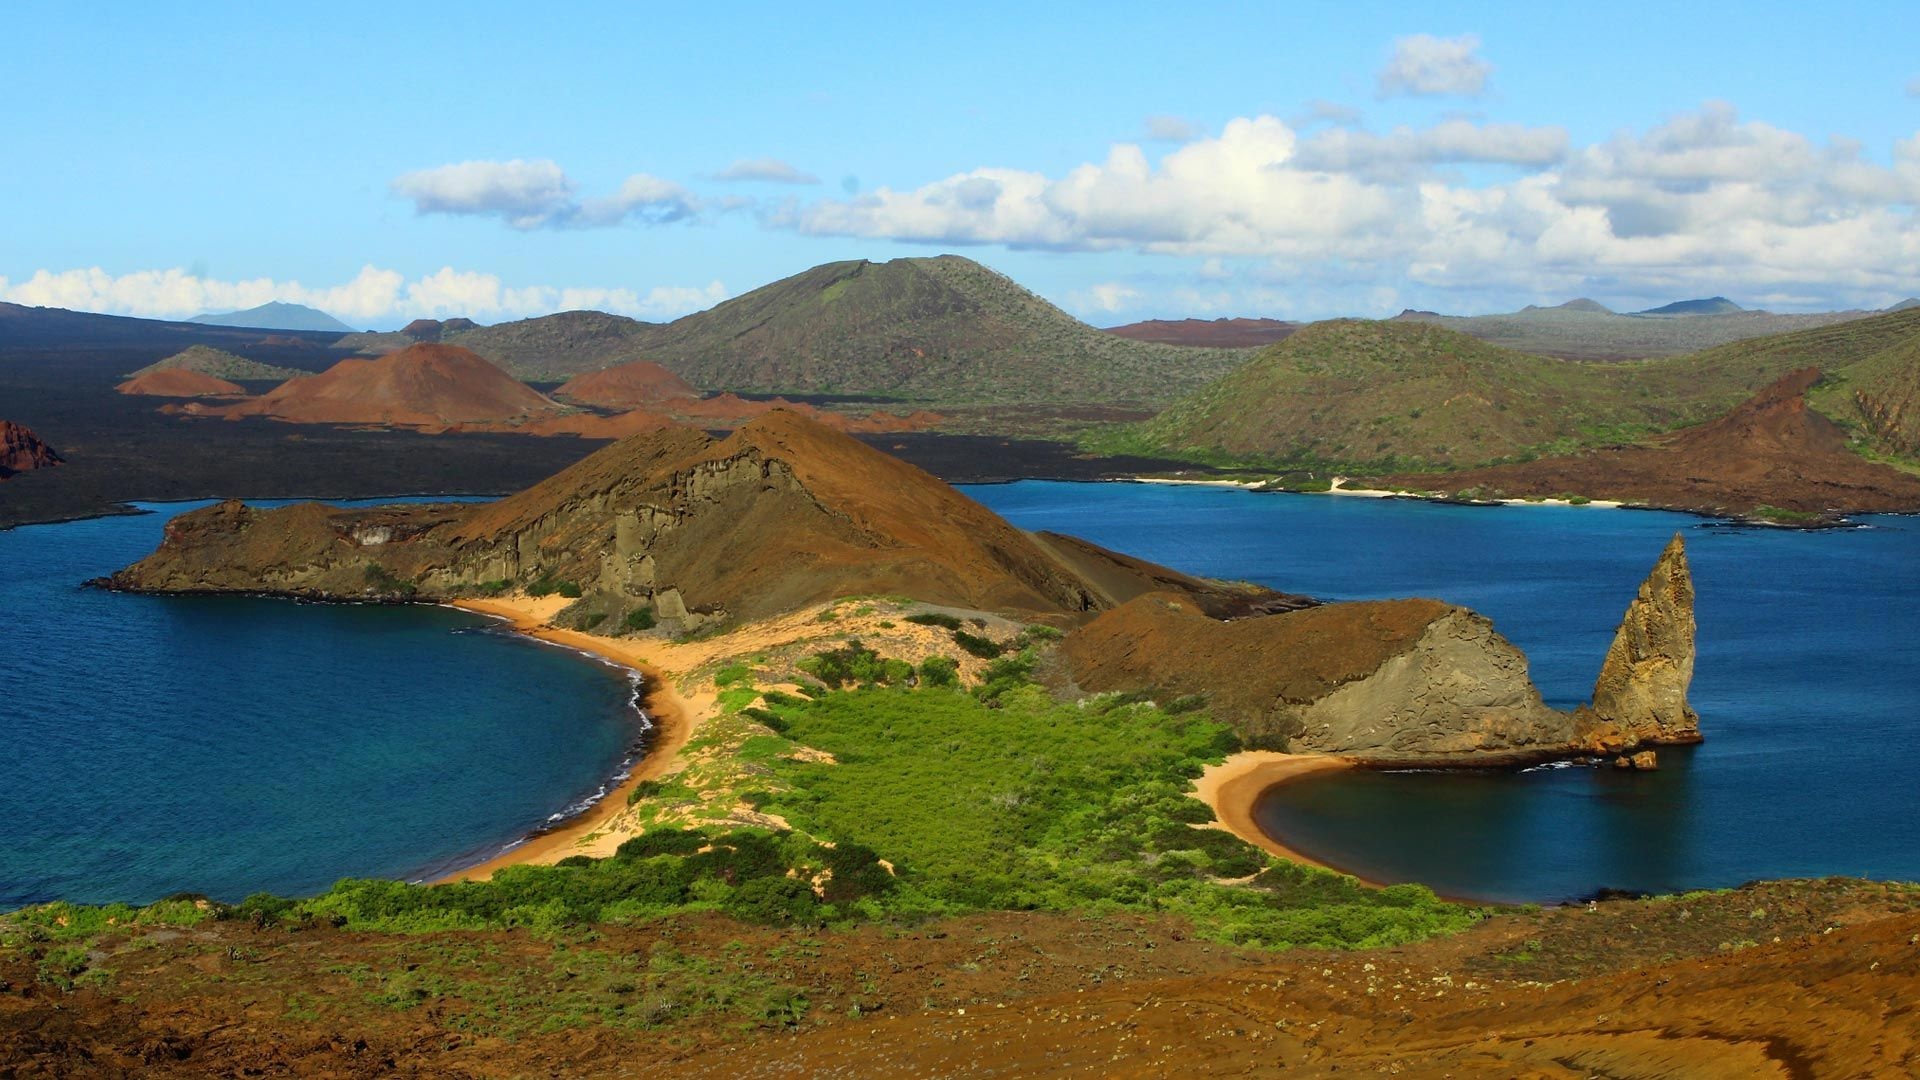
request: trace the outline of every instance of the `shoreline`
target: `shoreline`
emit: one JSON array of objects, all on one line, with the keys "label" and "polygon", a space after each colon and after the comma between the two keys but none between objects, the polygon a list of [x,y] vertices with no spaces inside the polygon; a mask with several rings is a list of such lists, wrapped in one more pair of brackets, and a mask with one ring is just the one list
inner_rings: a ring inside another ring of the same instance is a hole
[{"label": "shoreline", "polygon": [[1349,876],[1372,888],[1384,887],[1384,883],[1365,878],[1341,867],[1300,852],[1261,830],[1252,812],[1261,797],[1272,788],[1310,776],[1346,771],[1359,767],[1354,761],[1342,756],[1292,754],[1273,751],[1241,751],[1208,768],[1194,782],[1189,794],[1210,806],[1218,819],[1211,827],[1223,829],[1277,857],[1301,864]]},{"label": "shoreline", "polygon": [[486,879],[503,866],[554,862],[569,855],[593,853],[582,849],[584,841],[609,827],[628,807],[628,796],[643,782],[658,779],[667,772],[691,733],[693,705],[679,695],[668,675],[631,652],[585,633],[551,627],[544,616],[505,602],[463,599],[446,602],[446,606],[506,622],[515,633],[578,651],[640,674],[642,709],[654,726],[644,754],[632,764],[626,777],[608,787],[602,795],[578,813],[547,828],[538,829],[485,860],[432,878],[429,885]]}]

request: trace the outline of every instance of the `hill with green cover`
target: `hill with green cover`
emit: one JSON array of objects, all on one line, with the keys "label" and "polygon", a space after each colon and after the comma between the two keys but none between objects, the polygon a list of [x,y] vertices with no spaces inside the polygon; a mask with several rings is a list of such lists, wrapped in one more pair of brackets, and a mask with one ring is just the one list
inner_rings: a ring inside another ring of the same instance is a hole
[{"label": "hill with green cover", "polygon": [[636,354],[658,361],[697,386],[754,392],[875,395],[929,402],[1166,402],[1229,371],[1248,355],[1244,350],[1194,348],[1135,341],[1107,334],[1072,317],[1005,276],[964,257],[947,255],[885,262],[849,261],[818,266],[640,335]]},{"label": "hill with green cover", "polygon": [[218,379],[249,381],[282,381],[309,373],[304,371],[261,363],[224,350],[204,345],[195,345],[129,374],[137,377],[151,372],[173,369],[192,370]]},{"label": "hill with green cover", "polygon": [[1852,429],[1859,444],[1889,454],[1910,453],[1919,420],[1909,405],[1920,379],[1920,311],[1905,311],[1724,345],[1687,355],[1626,363],[1571,361],[1510,351],[1429,322],[1340,320],[1311,325],[1142,425],[1092,438],[1098,449],[1175,453],[1203,459],[1327,466],[1356,471],[1459,468],[1618,443],[1716,418],[1788,371],[1818,366],[1831,381],[1814,399],[1817,407]]}]

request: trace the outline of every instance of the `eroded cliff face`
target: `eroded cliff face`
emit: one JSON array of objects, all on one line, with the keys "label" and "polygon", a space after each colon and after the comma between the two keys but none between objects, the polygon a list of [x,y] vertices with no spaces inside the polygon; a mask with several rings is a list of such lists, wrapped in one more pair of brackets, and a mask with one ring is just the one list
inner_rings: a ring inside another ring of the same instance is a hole
[{"label": "eroded cliff face", "polygon": [[34,469],[51,467],[62,463],[64,459],[27,427],[7,420],[0,420],[0,479]]},{"label": "eroded cliff face", "polygon": [[1234,726],[1250,747],[1352,755],[1382,763],[1420,765],[1530,759],[1567,745],[1572,719],[1546,707],[1528,675],[1526,657],[1493,630],[1490,621],[1464,608],[1424,599],[1343,603],[1227,621],[1207,617],[1198,604],[1165,593],[1135,599],[1087,623],[1063,642],[1063,655],[1075,684],[1089,692],[1149,690],[1167,699],[1191,694],[1207,698],[1209,714]]},{"label": "eroded cliff face", "polygon": [[1694,658],[1693,588],[1681,540],[1676,535],[1630,606],[1603,667],[1592,704],[1569,714],[1547,707],[1530,677],[1525,656],[1496,632],[1489,620],[1469,610],[1427,599],[1350,603],[1230,620],[1210,618],[1196,603],[1169,595],[1146,595],[1104,613],[1068,636],[1061,650],[1072,680],[1087,691],[1147,691],[1165,700],[1200,694],[1212,715],[1234,726],[1250,747],[1343,755],[1365,764],[1389,767],[1478,767],[1620,753],[1647,746],[1699,742],[1698,719],[1685,700]]},{"label": "eroded cliff face", "polygon": [[1627,609],[1603,663],[1590,706],[1580,710],[1576,737],[1579,744],[1597,751],[1615,752],[1637,746],[1685,744],[1702,741],[1697,715],[1686,701],[1693,674],[1696,648],[1695,594],[1682,536],[1676,533]]}]

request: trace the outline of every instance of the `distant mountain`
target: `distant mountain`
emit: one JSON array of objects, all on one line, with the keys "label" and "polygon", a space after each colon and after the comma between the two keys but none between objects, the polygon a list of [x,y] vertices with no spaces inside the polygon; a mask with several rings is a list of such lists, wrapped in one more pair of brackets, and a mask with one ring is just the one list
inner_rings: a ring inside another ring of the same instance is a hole
[{"label": "distant mountain", "polygon": [[[258,329],[139,318],[0,302],[0,347],[77,347],[130,346],[178,349],[194,343],[218,344],[232,348],[243,348],[263,343]],[[308,331],[289,331],[288,334],[312,334]],[[319,340],[332,340],[323,334]]]},{"label": "distant mountain", "polygon": [[644,333],[657,325],[598,311],[570,311],[481,327],[466,319],[418,320],[403,331],[353,334],[342,338],[335,345],[369,355],[380,355],[422,340],[437,340],[472,350],[523,380],[562,380],[632,358]]},{"label": "distant mountain", "polygon": [[882,395],[931,403],[1159,403],[1203,384],[1245,360],[1245,352],[1140,342],[1108,334],[1073,318],[1003,275],[961,256],[945,255],[885,262],[849,261],[818,266],[637,336],[634,353],[658,361],[698,387],[770,393]]},{"label": "distant mountain", "polygon": [[1867,460],[1849,450],[1847,433],[1839,424],[1808,407],[1807,395],[1822,373],[1812,367],[1790,372],[1720,418],[1681,431],[1653,445],[1610,447],[1463,472],[1391,478],[1389,486],[1485,498],[1550,497],[1567,493],[1695,511],[1765,516],[1765,508],[1825,516],[1832,512],[1911,511],[1920,507],[1920,479],[1882,463]]},{"label": "distant mountain", "polygon": [[1678,301],[1661,306],[1633,313],[1637,315],[1684,315],[1688,316],[1729,314],[1742,312],[1746,310],[1736,303],[1720,295],[1709,298]]},{"label": "distant mountain", "polygon": [[264,395],[224,408],[217,415],[236,417],[257,415],[295,423],[364,424],[439,429],[462,423],[514,422],[557,415],[567,410],[465,348],[423,342],[373,360],[348,358],[322,373],[293,380]]},{"label": "distant mountain", "polygon": [[221,380],[282,381],[308,373],[300,370],[265,364],[210,346],[194,345],[180,352],[133,372],[135,377],[158,371],[177,369],[192,371]]},{"label": "distant mountain", "polygon": [[1105,332],[1134,340],[1176,345],[1227,348],[1252,348],[1273,344],[1299,329],[1302,323],[1260,318],[1236,318],[1165,320],[1150,320],[1106,328]]},{"label": "distant mountain", "polygon": [[120,394],[180,398],[237,398],[246,396],[245,388],[226,380],[192,369],[181,367],[157,367],[147,369],[115,387]]},{"label": "distant mountain", "polygon": [[[1715,419],[1786,373],[1816,364],[1830,376],[1809,394],[1815,409],[1852,429],[1858,441],[1895,456],[1920,453],[1920,308],[1742,341],[1631,365],[1577,363],[1499,348],[1428,320],[1342,320],[1313,324],[1133,430],[1090,439],[1099,449],[1149,454],[1184,453],[1352,472],[1407,472],[1473,467],[1625,442]],[[1620,318],[1581,313],[1581,319]]]},{"label": "distant mountain", "polygon": [[1722,299],[1683,302],[1653,310],[1657,312],[1724,301],[1729,305],[1724,311],[1662,316],[1648,313],[1616,314],[1597,302],[1584,298],[1551,307],[1530,306],[1514,313],[1456,317],[1427,311],[1405,310],[1392,321],[1434,323],[1516,351],[1570,359],[1614,360],[1676,355],[1726,343],[1851,321],[1877,314],[1869,311],[1787,314],[1743,310]]},{"label": "distant mountain", "polygon": [[186,321],[198,324],[273,329],[350,333],[355,329],[321,311],[304,305],[274,301],[253,308],[223,313],[209,313],[196,316]]},{"label": "distant mountain", "polygon": [[1590,298],[1577,298],[1552,307],[1544,308],[1530,305],[1522,311],[1551,311],[1580,312],[1598,314],[1614,314],[1611,309]]},{"label": "distant mountain", "polygon": [[1909,298],[1891,305],[1883,310],[1890,313],[1908,310],[1916,308],[1920,308],[1920,298]]}]

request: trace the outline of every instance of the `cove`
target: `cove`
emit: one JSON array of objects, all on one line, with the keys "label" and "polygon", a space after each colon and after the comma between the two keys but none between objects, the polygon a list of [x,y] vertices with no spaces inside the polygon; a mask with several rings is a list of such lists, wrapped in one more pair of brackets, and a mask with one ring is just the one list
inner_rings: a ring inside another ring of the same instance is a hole
[{"label": "cove", "polygon": [[1454,773],[1347,773],[1309,778],[1268,791],[1256,811],[1263,828],[1301,851],[1376,881],[1422,881],[1446,895],[1504,901],[1559,901],[1609,888],[1656,892],[1736,885],[1752,879],[1833,875],[1920,880],[1920,635],[1920,518],[1874,515],[1854,529],[1809,531],[1731,526],[1684,514],[1584,507],[1470,507],[1409,500],[1253,493],[1211,487],[1031,482],[967,488],[968,493],[1023,528],[1060,530],[1186,571],[1339,600],[1428,595],[1478,609],[1530,657],[1533,676],[1550,704],[1566,709],[1585,701],[1620,616],[1667,539],[1677,530],[1686,538],[1698,593],[1699,651],[1692,697],[1708,741],[1698,748],[1662,750],[1660,772],[1628,775],[1584,768]]},{"label": "cove", "polygon": [[143,505],[151,513],[0,531],[0,594],[10,631],[0,654],[0,726],[8,752],[0,756],[0,911],[47,900],[146,902],[186,890],[233,902],[254,891],[311,895],[343,876],[425,878],[484,859],[591,798],[627,759],[641,730],[628,672],[497,629],[492,620],[443,608],[306,604],[245,597],[147,597],[84,589],[80,584],[152,552],[169,517],[206,503]]}]

